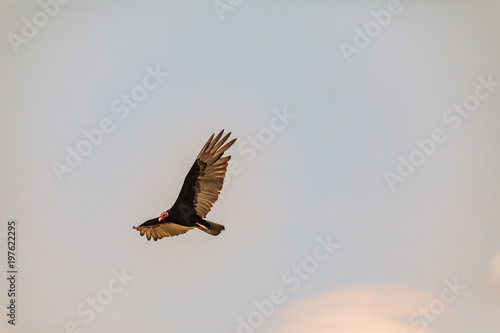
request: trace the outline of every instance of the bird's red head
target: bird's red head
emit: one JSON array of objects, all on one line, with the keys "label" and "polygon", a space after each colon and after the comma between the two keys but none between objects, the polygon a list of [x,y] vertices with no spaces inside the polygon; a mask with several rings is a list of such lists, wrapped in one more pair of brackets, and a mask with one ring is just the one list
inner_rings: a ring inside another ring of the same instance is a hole
[{"label": "bird's red head", "polygon": [[160,221],[165,220],[168,216],[169,215],[167,211],[161,213],[159,218],[158,220]]}]

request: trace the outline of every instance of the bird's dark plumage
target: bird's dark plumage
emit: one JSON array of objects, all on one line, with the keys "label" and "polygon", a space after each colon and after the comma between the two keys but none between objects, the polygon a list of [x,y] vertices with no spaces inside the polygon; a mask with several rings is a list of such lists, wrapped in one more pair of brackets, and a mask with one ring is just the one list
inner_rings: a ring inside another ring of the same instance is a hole
[{"label": "bird's dark plumage", "polygon": [[152,237],[155,241],[164,237],[176,236],[185,233],[193,228],[197,228],[206,232],[212,235],[218,235],[224,228],[224,226],[204,219],[209,212],[217,199],[222,188],[226,170],[231,156],[222,157],[224,152],[233,145],[236,139],[226,142],[231,133],[223,137],[223,129],[215,138],[213,133],[203,147],[190,170],[185,178],[181,191],[176,201],[172,207],[158,217],[149,220],[137,227],[132,227],[140,232],[141,236],[145,234],[149,241]]}]

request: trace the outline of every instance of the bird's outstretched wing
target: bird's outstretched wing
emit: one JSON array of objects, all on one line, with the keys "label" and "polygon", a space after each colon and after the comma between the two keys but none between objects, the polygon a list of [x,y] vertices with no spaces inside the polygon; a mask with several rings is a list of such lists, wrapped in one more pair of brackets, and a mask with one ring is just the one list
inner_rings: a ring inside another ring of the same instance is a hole
[{"label": "bird's outstretched wing", "polygon": [[222,130],[214,139],[214,134],[210,137],[200,152],[185,179],[180,193],[172,209],[182,209],[186,207],[193,208],[200,217],[205,218],[218,198],[220,192],[223,186],[223,182],[228,164],[231,156],[221,158],[224,152],[233,145],[236,140],[235,138],[224,145],[231,133],[228,134],[221,139],[224,130]]},{"label": "bird's outstretched wing", "polygon": [[[194,228],[192,227],[188,227],[168,222],[161,222],[156,219],[153,219],[158,223],[154,223],[153,220],[148,221],[137,227],[132,227],[139,231],[142,237],[145,233],[148,240],[152,238],[156,241],[165,237],[177,236],[178,235],[183,234]],[[147,223],[151,221],[153,223]]]}]

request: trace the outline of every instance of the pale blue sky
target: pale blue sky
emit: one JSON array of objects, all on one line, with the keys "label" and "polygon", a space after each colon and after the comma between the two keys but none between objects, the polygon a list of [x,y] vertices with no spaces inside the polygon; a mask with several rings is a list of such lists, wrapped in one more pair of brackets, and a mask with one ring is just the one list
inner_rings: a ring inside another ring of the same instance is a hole
[{"label": "pale blue sky", "polygon": [[[500,87],[493,91],[456,130],[442,118],[445,111],[474,93],[481,77],[500,82],[499,5],[491,0],[477,5],[466,1],[400,1],[400,12],[348,63],[340,48],[341,42],[354,45],[355,29],[375,20],[370,11],[386,10],[389,2],[291,1],[243,1],[220,19],[211,1],[143,1],[69,2],[15,52],[8,33],[22,35],[23,17],[30,19],[42,9],[38,3],[1,0],[0,145],[2,150],[1,235],[9,218],[16,218],[19,226],[19,291],[17,328],[0,321],[1,332],[64,332],[65,324],[74,321],[83,332],[238,332],[238,317],[246,318],[257,310],[253,302],[268,299],[272,290],[282,290],[287,298],[254,332],[303,332],[304,327],[315,327],[316,332],[417,332],[419,328],[408,320],[413,312],[437,299],[448,281],[456,279],[468,287],[428,328],[430,333],[497,332],[500,297],[499,238],[499,127]],[[151,243],[131,228],[169,208],[177,196],[184,177],[209,135],[224,128],[239,139],[229,151],[241,169],[226,185],[208,218],[227,227],[218,238],[197,231]],[[400,155],[406,158],[417,148],[414,141],[429,138],[435,128],[442,128],[447,137],[404,183],[397,183],[393,193],[384,178],[386,172],[397,173]],[[51,165],[55,161],[64,163],[67,145],[74,149],[85,138],[81,131],[94,129],[107,117],[115,127],[60,183]],[[329,237],[341,246],[292,292],[282,277],[292,266],[313,255],[318,239]],[[136,277],[88,324],[76,309],[108,286],[114,272],[123,270]],[[141,85],[150,67],[169,73],[124,120],[112,110],[112,102]],[[295,117],[249,161],[249,137],[256,137],[283,110]],[[1,242],[0,252],[5,259],[5,242]],[[387,306],[388,311],[378,311],[381,302]]]}]

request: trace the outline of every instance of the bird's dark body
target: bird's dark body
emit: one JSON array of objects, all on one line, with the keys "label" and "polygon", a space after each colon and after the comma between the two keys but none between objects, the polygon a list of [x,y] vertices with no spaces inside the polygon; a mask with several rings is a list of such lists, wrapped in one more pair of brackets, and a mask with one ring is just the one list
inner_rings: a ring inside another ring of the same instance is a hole
[{"label": "bird's dark body", "polygon": [[[205,220],[198,216],[193,209],[192,212],[186,211],[184,213],[179,211],[177,208],[172,210],[167,210],[169,216],[163,221],[173,223],[184,226],[190,227],[194,227],[198,223],[207,226]],[[158,224],[158,218],[154,218],[149,220],[148,220],[141,225],[148,226]]]},{"label": "bird's dark body", "polygon": [[[197,215],[195,210],[187,206],[183,207],[183,211],[175,206],[168,210],[167,209],[168,217],[163,221],[173,223],[189,227],[194,227],[198,223],[205,225],[204,219]],[[158,218],[153,218],[143,223],[144,226],[154,225],[158,223]]]}]

